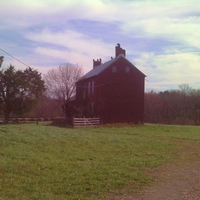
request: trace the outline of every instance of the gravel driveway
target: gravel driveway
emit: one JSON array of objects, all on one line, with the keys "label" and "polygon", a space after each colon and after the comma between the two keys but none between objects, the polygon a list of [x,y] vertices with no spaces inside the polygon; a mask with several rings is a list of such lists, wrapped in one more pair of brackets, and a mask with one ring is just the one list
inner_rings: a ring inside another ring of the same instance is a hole
[{"label": "gravel driveway", "polygon": [[139,193],[135,194],[131,194],[119,196],[113,196],[108,199],[115,200],[200,200],[200,144],[194,143],[186,146],[184,150],[180,154],[181,161],[159,167],[150,172],[155,178],[155,182],[149,187],[145,188]]}]

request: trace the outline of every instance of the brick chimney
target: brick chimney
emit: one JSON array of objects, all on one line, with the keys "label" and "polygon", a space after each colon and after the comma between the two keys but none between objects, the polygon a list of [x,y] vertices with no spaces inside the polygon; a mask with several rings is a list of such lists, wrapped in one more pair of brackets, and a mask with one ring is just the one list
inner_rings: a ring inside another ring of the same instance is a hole
[{"label": "brick chimney", "polygon": [[115,48],[116,52],[114,53],[116,53],[116,57],[121,54],[124,54],[122,55],[126,56],[126,51],[120,47],[120,46],[119,42]]},{"label": "brick chimney", "polygon": [[101,58],[96,60],[93,59],[93,68],[97,67],[98,66],[102,65],[101,60],[102,62]]}]

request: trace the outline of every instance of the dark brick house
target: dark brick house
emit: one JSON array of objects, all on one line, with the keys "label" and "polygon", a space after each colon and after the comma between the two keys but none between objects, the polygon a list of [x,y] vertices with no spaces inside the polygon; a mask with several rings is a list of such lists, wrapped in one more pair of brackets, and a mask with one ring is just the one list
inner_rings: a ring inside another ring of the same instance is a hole
[{"label": "dark brick house", "polygon": [[119,44],[116,47],[116,56],[106,63],[102,64],[101,59],[97,60],[93,60],[93,69],[84,75],[76,84],[76,98],[75,102],[77,110],[81,112],[82,116],[89,117],[100,117],[104,123],[120,123],[124,122],[131,123],[143,123],[144,113],[144,89],[145,75],[133,65],[130,61],[125,58],[126,54],[125,50],[121,48]]}]

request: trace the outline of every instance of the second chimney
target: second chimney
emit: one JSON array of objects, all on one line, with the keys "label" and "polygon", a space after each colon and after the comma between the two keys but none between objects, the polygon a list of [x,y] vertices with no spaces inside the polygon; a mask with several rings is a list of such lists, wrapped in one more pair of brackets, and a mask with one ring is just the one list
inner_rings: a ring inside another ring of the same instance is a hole
[{"label": "second chimney", "polygon": [[93,68],[94,68],[101,65],[102,64],[101,61],[102,61],[101,58],[96,60],[93,59]]}]

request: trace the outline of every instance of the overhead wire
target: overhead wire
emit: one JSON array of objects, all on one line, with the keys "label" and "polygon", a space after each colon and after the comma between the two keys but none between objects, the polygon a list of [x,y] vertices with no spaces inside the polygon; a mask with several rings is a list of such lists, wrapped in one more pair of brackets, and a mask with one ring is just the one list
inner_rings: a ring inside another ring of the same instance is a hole
[{"label": "overhead wire", "polygon": [[4,53],[8,55],[22,64],[28,67],[31,67],[29,66],[15,57],[10,54],[1,48],[0,49],[0,50],[4,52]]}]

